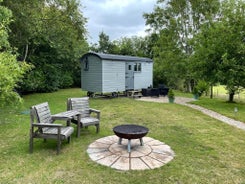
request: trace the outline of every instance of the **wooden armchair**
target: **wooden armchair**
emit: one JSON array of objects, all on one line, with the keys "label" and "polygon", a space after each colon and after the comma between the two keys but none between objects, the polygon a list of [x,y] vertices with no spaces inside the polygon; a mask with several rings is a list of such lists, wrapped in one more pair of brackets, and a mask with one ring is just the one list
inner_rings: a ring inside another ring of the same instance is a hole
[{"label": "wooden armchair", "polygon": [[[100,111],[89,107],[89,97],[83,97],[81,98],[69,98],[67,101],[67,110],[75,110],[80,112],[81,114],[80,124],[76,119],[74,119],[70,121],[76,124],[77,124],[77,135],[80,135],[80,128],[83,127],[87,127],[92,125],[96,126],[96,133],[100,132],[99,131],[100,125]],[[90,115],[94,112],[96,116],[94,117]]]},{"label": "wooden armchair", "polygon": [[71,134],[74,132],[74,128],[68,125],[64,126],[60,124],[54,124],[53,122],[55,121],[55,117],[52,117],[49,106],[47,102],[41,104],[35,105],[30,108],[30,120],[31,118],[30,125],[30,141],[29,150],[31,154],[33,151],[33,139],[36,138],[43,138],[46,142],[46,139],[56,139],[57,141],[57,154],[59,154],[61,145],[61,141],[67,139],[69,144],[71,138]]}]

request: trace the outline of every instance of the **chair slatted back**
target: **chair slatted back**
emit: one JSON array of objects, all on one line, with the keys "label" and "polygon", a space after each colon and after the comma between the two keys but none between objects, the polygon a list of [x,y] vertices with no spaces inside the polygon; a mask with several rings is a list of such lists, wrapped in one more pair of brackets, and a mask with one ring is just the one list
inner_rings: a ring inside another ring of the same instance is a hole
[{"label": "chair slatted back", "polygon": [[76,110],[82,113],[82,117],[88,117],[90,116],[89,97],[83,97],[81,98],[69,98],[68,101],[68,110]]},{"label": "chair slatted back", "polygon": [[35,112],[37,123],[52,123],[51,114],[49,106],[47,102],[44,102],[44,103],[33,106],[32,107],[32,108]]}]

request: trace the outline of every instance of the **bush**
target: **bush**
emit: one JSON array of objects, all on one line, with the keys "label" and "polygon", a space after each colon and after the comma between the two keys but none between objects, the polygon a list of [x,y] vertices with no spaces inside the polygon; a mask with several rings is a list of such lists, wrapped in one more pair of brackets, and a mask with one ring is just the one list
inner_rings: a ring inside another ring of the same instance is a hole
[{"label": "bush", "polygon": [[73,79],[70,73],[66,72],[62,74],[61,73],[60,80],[60,88],[67,88],[72,86],[73,84]]},{"label": "bush", "polygon": [[196,95],[200,96],[199,97],[203,95],[203,93],[208,91],[209,87],[208,83],[202,80],[198,81],[198,82],[196,86],[194,86],[193,90],[193,94]]},{"label": "bush", "polygon": [[175,95],[172,89],[169,89],[168,94],[168,98],[174,98],[175,96]]},{"label": "bush", "polygon": [[60,77],[58,70],[54,66],[50,65],[45,65],[39,68],[36,68],[30,72],[25,76],[25,78],[20,85],[20,90],[22,93],[37,92],[50,92],[55,91],[59,89],[59,85]]}]

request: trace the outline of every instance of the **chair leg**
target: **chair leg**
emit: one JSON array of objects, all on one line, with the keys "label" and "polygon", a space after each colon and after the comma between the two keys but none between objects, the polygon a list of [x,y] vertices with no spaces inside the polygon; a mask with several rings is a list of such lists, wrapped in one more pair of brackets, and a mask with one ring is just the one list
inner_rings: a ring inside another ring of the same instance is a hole
[{"label": "chair leg", "polygon": [[61,140],[59,139],[57,142],[57,156],[60,152],[61,144]]},{"label": "chair leg", "polygon": [[32,153],[33,153],[33,140],[34,132],[33,134],[34,129],[32,125],[30,129],[30,134],[29,147],[29,152]]},{"label": "chair leg", "polygon": [[78,122],[77,125],[77,137],[80,137],[81,127],[81,123]]},{"label": "chair leg", "polygon": [[59,127],[58,129],[57,142],[57,156],[60,152],[61,142],[61,134],[60,136],[61,131]]},{"label": "chair leg", "polygon": [[69,136],[68,139],[68,143],[72,142],[71,141],[71,136]]},{"label": "chair leg", "polygon": [[30,138],[29,147],[29,152],[32,153],[33,153],[33,138],[31,134]]},{"label": "chair leg", "polygon": [[100,129],[99,123],[97,126],[96,124],[96,133],[99,133]]},{"label": "chair leg", "polygon": [[82,127],[81,118],[81,114],[78,115],[77,126],[77,137],[80,137],[81,127]]},{"label": "chair leg", "polygon": [[57,147],[57,156],[60,152],[61,142],[62,141],[58,140]]}]

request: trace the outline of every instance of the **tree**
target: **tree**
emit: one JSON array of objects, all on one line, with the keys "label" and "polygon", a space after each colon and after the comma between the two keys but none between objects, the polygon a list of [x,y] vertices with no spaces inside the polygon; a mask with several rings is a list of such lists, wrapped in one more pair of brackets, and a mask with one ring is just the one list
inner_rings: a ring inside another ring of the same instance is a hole
[{"label": "tree", "polygon": [[24,62],[18,62],[16,59],[16,55],[13,54],[10,45],[8,41],[8,26],[9,24],[12,20],[12,14],[10,10],[5,7],[1,6],[0,7],[0,72],[0,107],[5,106],[11,104],[15,104],[15,105],[20,102],[21,102],[21,99],[17,92],[14,91],[17,85],[17,82],[22,78],[24,74],[29,68],[29,66]]},{"label": "tree", "polygon": [[98,44],[93,44],[90,48],[91,51],[104,53],[113,54],[126,55],[142,57],[147,57],[152,58],[152,48],[150,44],[152,44],[153,37],[149,36],[143,37],[134,36],[130,37],[121,37],[120,39],[111,41],[108,35],[102,31],[99,35],[99,40]]},{"label": "tree", "polygon": [[185,77],[186,70],[185,61],[185,56],[181,50],[176,46],[176,42],[174,41],[173,36],[169,30],[162,30],[159,36],[159,38],[156,45],[153,50],[154,54],[154,85],[157,85],[158,83],[165,84],[172,88],[177,88],[181,89],[182,88],[183,80]]},{"label": "tree", "polygon": [[4,5],[13,11],[13,15],[15,20],[10,26],[12,33],[10,36],[10,41],[12,45],[18,49],[19,54],[18,58],[23,59],[34,65],[34,69],[27,74],[24,80],[20,85],[22,90],[26,92],[33,91],[53,91],[62,88],[68,87],[72,85],[80,85],[80,63],[79,59],[88,49],[88,45],[86,39],[86,31],[85,27],[86,19],[84,18],[80,9],[80,5],[77,0],[32,0],[34,1],[24,0],[19,1],[9,0],[4,2]]},{"label": "tree", "polygon": [[229,101],[232,102],[235,93],[241,88],[245,87],[245,45],[244,41],[245,35],[244,31],[245,29],[245,3],[242,1],[238,1],[228,0],[224,1],[221,7],[221,15],[218,19],[214,21],[209,25],[203,25],[201,31],[194,39],[195,53],[193,56],[195,62],[193,62],[193,66],[198,76],[213,84],[219,82],[226,85],[227,89],[229,92]]},{"label": "tree", "polygon": [[102,31],[99,35],[99,40],[97,45],[97,43],[92,45],[91,47],[90,45],[90,50],[96,52],[110,54],[118,54],[119,51],[118,50],[119,48],[117,46],[117,42],[115,41],[110,41],[109,35],[108,35]]},{"label": "tree", "polygon": [[102,31],[99,35],[99,45],[98,52],[105,53],[109,53],[110,51],[111,43],[108,35],[107,35]]},{"label": "tree", "polygon": [[133,37],[123,37],[116,41],[115,44],[119,49],[118,52],[118,54],[124,55],[128,55],[142,57],[147,57],[151,58],[151,49],[149,46],[151,42],[150,42],[151,37],[147,36],[143,37],[135,36],[131,36]]},{"label": "tree", "polygon": [[[168,81],[173,78],[178,79],[174,76],[182,72],[182,78],[178,80],[179,82],[184,81],[188,84],[189,88],[193,77],[191,74],[190,67],[189,68],[190,63],[189,58],[193,52],[192,46],[188,41],[196,34],[197,34],[202,24],[214,18],[218,10],[219,0],[194,0],[158,0],[153,13],[143,15],[146,20],[146,24],[151,26],[150,31],[158,35],[159,38],[155,47],[154,52],[154,60],[159,60],[156,67],[159,68],[159,72],[165,73],[164,67],[169,65],[171,60],[171,66],[176,66],[174,67],[168,68],[171,75],[162,75],[162,78],[166,78]],[[171,42],[166,44],[166,41]],[[180,54],[177,57],[176,54]],[[171,72],[171,68],[174,70]]]}]

